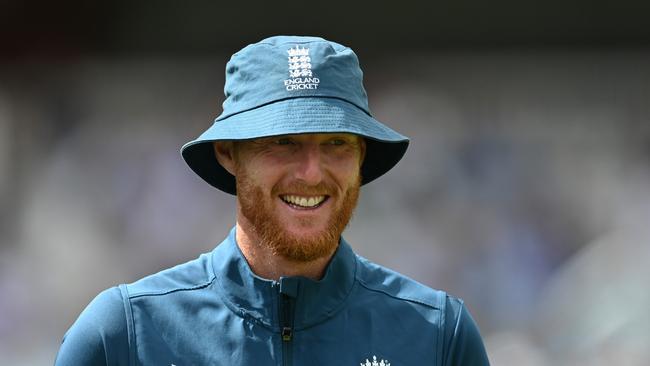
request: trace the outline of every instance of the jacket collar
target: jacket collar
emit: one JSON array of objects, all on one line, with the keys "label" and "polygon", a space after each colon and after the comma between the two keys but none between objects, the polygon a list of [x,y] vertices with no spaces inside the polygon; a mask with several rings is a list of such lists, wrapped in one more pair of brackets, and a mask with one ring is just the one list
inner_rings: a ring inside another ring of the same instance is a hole
[{"label": "jacket collar", "polygon": [[356,256],[349,245],[342,238],[322,280],[316,281],[303,277],[283,277],[278,281],[263,279],[253,273],[236,242],[234,227],[227,238],[215,248],[212,254],[212,263],[218,288],[227,306],[233,311],[241,316],[251,318],[255,321],[275,330],[279,329],[278,311],[280,292],[294,299],[295,309],[293,324],[295,330],[304,329],[325,320],[342,308],[355,282],[356,270]]}]

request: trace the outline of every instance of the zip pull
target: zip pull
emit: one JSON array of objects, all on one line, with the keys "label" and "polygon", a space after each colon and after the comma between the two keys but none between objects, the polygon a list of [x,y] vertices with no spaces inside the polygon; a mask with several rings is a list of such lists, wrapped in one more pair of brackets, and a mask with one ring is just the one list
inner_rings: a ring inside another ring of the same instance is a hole
[{"label": "zip pull", "polygon": [[292,351],[293,345],[294,321],[295,303],[298,292],[298,282],[294,280],[285,278],[281,278],[279,282],[278,297],[278,314],[280,329],[280,334],[282,353],[282,365],[287,366],[291,366],[293,357]]},{"label": "zip pull", "polygon": [[293,303],[298,291],[298,284],[296,281],[292,281],[285,279],[281,279],[279,283],[279,315],[281,331],[281,338],[284,343],[292,341],[293,331],[293,322],[294,314]]},{"label": "zip pull", "polygon": [[281,333],[281,337],[284,342],[288,342],[291,341],[293,332],[293,318],[292,299],[287,295],[283,293],[280,293],[280,309]]},{"label": "zip pull", "polygon": [[288,327],[283,327],[281,335],[282,335],[282,339],[284,342],[288,342],[291,341],[292,337],[292,328]]}]

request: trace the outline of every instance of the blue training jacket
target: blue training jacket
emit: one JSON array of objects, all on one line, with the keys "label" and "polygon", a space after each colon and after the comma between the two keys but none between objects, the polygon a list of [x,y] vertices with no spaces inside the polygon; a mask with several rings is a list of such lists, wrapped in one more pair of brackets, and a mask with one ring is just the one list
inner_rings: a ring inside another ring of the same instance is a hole
[{"label": "blue training jacket", "polygon": [[191,261],[142,279],[134,283],[111,288],[101,293],[89,304],[66,334],[56,359],[55,365],[155,365],[159,366],[222,365],[234,366],[283,365],[364,366],[489,365],[484,346],[475,323],[461,301],[441,291],[434,290],[356,255],[343,238],[322,280],[316,281],[301,277],[288,277],[275,281],[263,279],[253,274],[237,245],[234,228],[228,237],[211,252]]}]

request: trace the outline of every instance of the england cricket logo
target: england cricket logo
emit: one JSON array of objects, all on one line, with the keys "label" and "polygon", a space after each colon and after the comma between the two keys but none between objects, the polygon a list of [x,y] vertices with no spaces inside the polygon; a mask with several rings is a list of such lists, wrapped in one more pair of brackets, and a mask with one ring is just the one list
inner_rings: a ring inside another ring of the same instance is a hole
[{"label": "england cricket logo", "polygon": [[311,60],[309,52],[309,48],[302,48],[296,44],[295,48],[291,48],[287,50],[288,56],[289,79],[283,80],[287,91],[291,91],[309,89],[317,89],[320,82],[318,78],[313,76]]}]

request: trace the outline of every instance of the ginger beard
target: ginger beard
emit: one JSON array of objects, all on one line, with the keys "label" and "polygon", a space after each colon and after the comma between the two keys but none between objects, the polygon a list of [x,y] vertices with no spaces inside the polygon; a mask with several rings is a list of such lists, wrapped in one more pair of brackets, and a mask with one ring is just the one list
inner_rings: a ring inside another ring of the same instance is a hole
[{"label": "ginger beard", "polygon": [[[295,262],[309,262],[332,254],[338,245],[341,234],[351,219],[358,200],[361,182],[361,176],[343,192],[343,198],[337,202],[339,206],[334,209],[328,220],[326,229],[315,235],[298,237],[287,231],[284,225],[274,213],[270,200],[277,198],[277,187],[273,187],[271,197],[265,197],[263,189],[255,184],[244,169],[237,168],[237,194],[241,213],[250,223],[260,241],[257,245],[264,245],[271,249],[274,254]],[[287,188],[300,192],[327,192],[333,200],[340,198],[332,195],[338,190],[323,183],[310,187],[297,182]],[[310,219],[300,220],[301,225],[308,227]]]}]

